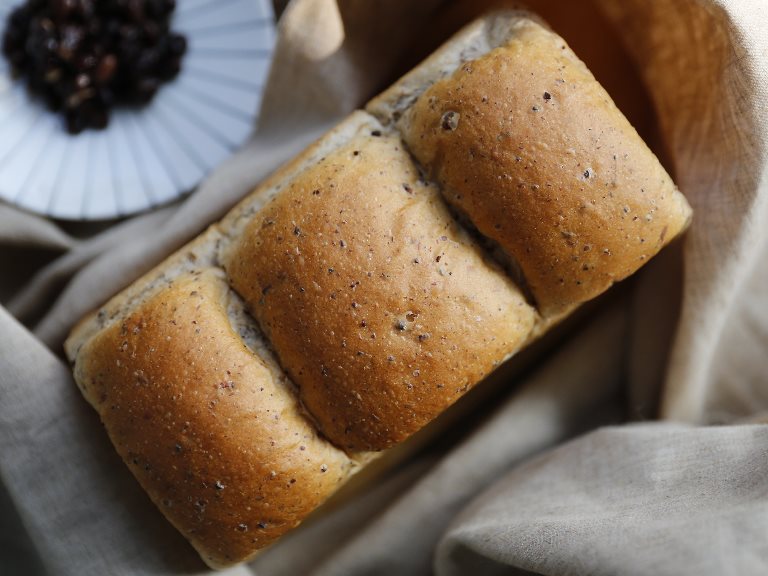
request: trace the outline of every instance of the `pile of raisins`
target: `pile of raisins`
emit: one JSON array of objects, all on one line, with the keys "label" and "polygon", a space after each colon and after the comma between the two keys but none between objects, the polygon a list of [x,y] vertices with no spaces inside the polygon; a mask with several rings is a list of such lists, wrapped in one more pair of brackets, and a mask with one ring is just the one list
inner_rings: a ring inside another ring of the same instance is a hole
[{"label": "pile of raisins", "polygon": [[16,76],[25,77],[30,91],[43,98],[49,108],[62,114],[69,132],[75,134],[88,128],[103,129],[108,123],[110,110],[115,104],[142,105],[151,101],[162,83],[175,77],[180,72],[181,60],[188,46],[185,37],[170,31],[170,19],[176,4],[175,0],[28,0],[9,14],[2,46]]}]

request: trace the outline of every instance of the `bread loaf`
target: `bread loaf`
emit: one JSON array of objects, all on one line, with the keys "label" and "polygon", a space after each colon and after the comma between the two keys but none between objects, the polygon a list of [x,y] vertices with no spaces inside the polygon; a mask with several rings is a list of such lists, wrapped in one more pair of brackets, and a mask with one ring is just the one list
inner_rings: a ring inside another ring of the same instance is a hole
[{"label": "bread loaf", "polygon": [[214,568],[245,560],[296,525],[377,454],[401,442],[427,424],[497,366],[573,308],[632,273],[687,226],[691,210],[662,167],[580,61],[557,35],[525,11],[503,11],[486,16],[463,30],[425,62],[268,179],[217,224],[78,324],[65,345],[79,388],[98,413],[118,452],[158,507]]}]

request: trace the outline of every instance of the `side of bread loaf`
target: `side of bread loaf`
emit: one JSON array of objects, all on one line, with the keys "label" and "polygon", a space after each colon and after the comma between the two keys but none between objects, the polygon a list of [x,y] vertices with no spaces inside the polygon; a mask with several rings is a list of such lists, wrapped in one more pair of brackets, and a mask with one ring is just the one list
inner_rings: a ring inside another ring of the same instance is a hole
[{"label": "side of bread loaf", "polygon": [[529,13],[508,11],[491,14],[467,27],[419,67],[269,178],[222,220],[79,324],[65,345],[80,389],[99,414],[119,453],[155,503],[213,567],[245,560],[299,523],[376,454],[407,439],[558,318],[638,268],[685,227],[691,211],[658,162],[582,64],[556,35]]},{"label": "side of bread loaf", "polygon": [[181,275],[139,306],[123,320],[100,332],[85,345],[75,369],[81,390],[98,411],[118,452],[164,514],[214,565],[250,555],[255,549],[284,533],[326,499],[357,465],[350,457],[319,436],[314,426],[304,417],[290,384],[270,356],[257,354],[245,344],[234,322],[241,304],[234,299],[221,272],[211,269]]}]

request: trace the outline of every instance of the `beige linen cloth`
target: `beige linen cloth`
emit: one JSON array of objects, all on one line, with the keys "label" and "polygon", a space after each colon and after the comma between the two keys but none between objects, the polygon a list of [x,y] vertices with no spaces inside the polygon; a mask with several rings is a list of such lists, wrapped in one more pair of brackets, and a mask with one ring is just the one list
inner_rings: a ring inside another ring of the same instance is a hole
[{"label": "beige linen cloth", "polygon": [[[499,377],[472,412],[450,430],[341,506],[310,522],[249,564],[228,570],[227,574],[335,574],[758,575],[768,574],[768,424],[768,343],[768,13],[767,0],[531,0],[584,58],[663,159],[696,210],[688,236],[543,343],[514,377]],[[251,142],[182,202],[125,221],[86,226],[51,222],[0,204],[0,400],[0,575],[200,575],[207,572],[195,553],[155,509],[114,452],[96,416],[80,397],[60,352],[63,339],[74,322],[220,216],[264,176],[409,67],[488,2],[294,0],[282,15],[275,65],[269,81],[260,126]]]}]

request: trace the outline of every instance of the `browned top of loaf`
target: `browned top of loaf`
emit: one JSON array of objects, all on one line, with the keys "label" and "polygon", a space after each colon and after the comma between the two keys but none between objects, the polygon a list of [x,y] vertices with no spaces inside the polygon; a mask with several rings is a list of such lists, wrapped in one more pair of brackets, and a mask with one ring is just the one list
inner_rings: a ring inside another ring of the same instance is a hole
[{"label": "browned top of loaf", "polygon": [[290,182],[286,188],[255,217],[223,262],[234,288],[247,301],[287,372],[299,387],[304,404],[329,440],[347,449],[382,449],[397,443],[425,425],[522,344],[531,330],[535,315],[515,286],[493,265],[486,261],[477,246],[453,221],[435,188],[423,182],[399,138],[363,132]]},{"label": "browned top of loaf", "polygon": [[189,539],[211,566],[221,566],[243,559],[292,528],[334,491],[349,476],[352,465],[348,457],[325,441],[304,418],[294,398],[274,366],[268,366],[245,346],[227,318],[227,287],[225,281],[210,271],[180,278],[134,310],[130,316],[97,334],[81,351],[75,368],[82,392],[99,413],[111,439],[137,479],[167,518]]},{"label": "browned top of loaf", "polygon": [[413,155],[443,184],[445,196],[463,212],[483,234],[496,241],[518,264],[543,315],[553,314],[594,297],[615,282],[631,274],[687,225],[691,210],[661,165],[584,65],[565,44],[563,40],[532,20],[522,19],[514,26],[509,42],[460,67],[451,77],[441,80],[426,90],[399,123]]}]

